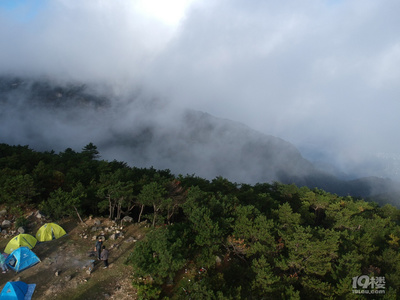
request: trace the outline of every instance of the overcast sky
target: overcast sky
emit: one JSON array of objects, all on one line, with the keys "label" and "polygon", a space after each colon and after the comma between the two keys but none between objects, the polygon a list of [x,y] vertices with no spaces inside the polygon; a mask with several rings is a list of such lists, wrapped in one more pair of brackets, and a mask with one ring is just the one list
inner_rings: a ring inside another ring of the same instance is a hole
[{"label": "overcast sky", "polygon": [[240,0],[140,0],[136,1],[120,0],[50,0],[46,1],[0,0],[0,65],[2,71],[25,75],[44,75],[84,81],[108,81],[117,93],[135,85],[166,99],[174,105],[201,110],[216,116],[241,122],[263,133],[278,136],[296,145],[307,155],[307,148],[317,149],[342,165],[357,164],[369,155],[379,153],[400,157],[400,142],[398,138],[400,103],[400,20],[398,16],[400,4],[399,0],[308,0],[304,1]]}]

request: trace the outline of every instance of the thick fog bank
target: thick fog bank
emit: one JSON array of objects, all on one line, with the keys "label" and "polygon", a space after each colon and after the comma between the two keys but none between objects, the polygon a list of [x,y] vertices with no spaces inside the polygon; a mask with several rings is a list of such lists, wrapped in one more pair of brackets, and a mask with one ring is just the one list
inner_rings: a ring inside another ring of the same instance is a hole
[{"label": "thick fog bank", "polygon": [[6,76],[0,78],[0,104],[2,108],[0,115],[0,141],[4,143],[27,145],[36,150],[61,152],[68,148],[79,151],[90,142],[96,144],[102,159],[123,161],[132,166],[171,170],[176,175],[194,175],[209,179],[221,176],[238,183],[280,182],[321,188],[340,195],[356,195],[364,197],[380,194],[384,200],[386,193],[392,193],[397,190],[395,182],[375,177],[350,181],[343,180],[346,175],[338,172],[338,168],[317,164],[316,167],[302,156],[299,150],[292,144],[280,138],[258,132],[241,123],[214,117],[207,113],[174,106],[164,99],[155,97],[134,86],[124,92],[109,88],[105,85],[82,84],[44,79],[26,79]]},{"label": "thick fog bank", "polygon": [[141,93],[140,89],[134,89],[128,94],[117,95],[111,91],[107,92],[95,86],[39,80],[3,77],[0,82],[0,99],[2,108],[0,125],[3,129],[0,137],[3,142],[11,144],[26,144],[36,149],[61,151],[68,147],[78,150],[90,141],[97,145],[103,158],[121,160],[138,167],[154,167],[160,169],[168,169],[177,174],[194,174],[207,178],[222,176],[234,181],[250,183],[278,180],[280,175],[288,173],[301,177],[312,170],[311,164],[304,160],[293,145],[276,137],[268,136],[255,131],[242,124],[213,117],[209,114],[172,107],[165,101]]}]

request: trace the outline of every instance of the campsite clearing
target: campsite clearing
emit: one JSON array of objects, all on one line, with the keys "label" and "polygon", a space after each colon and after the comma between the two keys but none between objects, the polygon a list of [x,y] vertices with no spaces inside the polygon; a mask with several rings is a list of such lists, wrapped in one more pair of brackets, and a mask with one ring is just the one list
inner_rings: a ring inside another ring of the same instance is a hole
[{"label": "campsite clearing", "polygon": [[[57,299],[83,299],[87,300],[94,299],[136,299],[136,294],[131,282],[132,267],[123,264],[134,247],[134,240],[140,239],[146,229],[143,225],[128,223],[122,227],[120,236],[114,240],[108,239],[110,234],[102,230],[106,228],[117,225],[109,219],[95,219],[101,224],[95,227],[94,220],[90,219],[86,220],[84,225],[74,220],[70,220],[58,223],[66,230],[67,235],[51,241],[39,243],[33,249],[36,255],[40,258],[41,262],[19,273],[10,270],[0,277],[0,290],[9,281],[22,281],[29,284],[37,284],[32,299],[52,300]],[[109,269],[103,269],[103,263],[91,255],[95,242],[91,238],[97,235],[104,235],[106,239],[104,245],[110,250]],[[1,236],[0,247],[3,251],[9,240]],[[97,227],[97,231],[93,229]]]}]

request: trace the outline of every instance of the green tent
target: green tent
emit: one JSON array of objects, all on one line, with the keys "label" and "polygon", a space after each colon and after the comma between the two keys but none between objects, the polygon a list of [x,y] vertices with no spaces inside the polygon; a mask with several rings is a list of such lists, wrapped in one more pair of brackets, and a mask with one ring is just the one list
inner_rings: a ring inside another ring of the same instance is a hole
[{"label": "green tent", "polygon": [[54,223],[47,223],[42,226],[39,229],[36,234],[36,239],[41,242],[48,241],[50,241],[54,239],[57,239],[66,234],[65,230],[60,226]]},{"label": "green tent", "polygon": [[15,250],[20,247],[25,246],[31,249],[36,245],[37,241],[37,239],[33,236],[29,234],[19,234],[11,239],[8,243],[4,251],[5,253],[9,254]]}]

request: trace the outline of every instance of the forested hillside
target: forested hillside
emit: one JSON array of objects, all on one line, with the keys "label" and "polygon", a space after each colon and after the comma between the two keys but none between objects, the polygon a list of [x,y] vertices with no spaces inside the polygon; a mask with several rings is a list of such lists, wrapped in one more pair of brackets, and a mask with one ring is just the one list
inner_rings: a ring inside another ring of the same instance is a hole
[{"label": "forested hillside", "polygon": [[[117,220],[129,214],[137,222],[148,222],[150,229],[145,238],[138,242],[126,263],[133,266],[135,279],[132,283],[138,290],[138,295],[143,299],[363,299],[365,295],[356,295],[354,291],[381,292],[373,298],[394,299],[400,294],[400,210],[390,205],[383,206],[348,196],[342,197],[321,190],[277,183],[238,184],[221,177],[209,180],[192,175],[172,175],[169,170],[130,167],[124,162],[102,160],[96,146],[90,142],[79,153],[69,148],[60,153],[35,151],[26,146],[12,146],[0,143],[0,180],[1,202],[22,226],[25,221],[21,213],[22,208],[38,208],[54,221],[65,217],[102,216]],[[362,275],[378,279],[380,284],[361,285],[356,279]]]},{"label": "forested hillside", "polygon": [[[193,174],[209,180],[221,176],[231,181],[250,184],[277,181],[288,184],[294,183],[299,186],[317,187],[326,191],[343,196],[349,195],[372,198],[380,203],[390,203],[398,207],[399,184],[387,178],[370,177],[349,181],[330,172],[326,169],[318,169],[304,157],[294,145],[278,137],[261,133],[240,123],[215,117],[208,113],[180,108],[171,109],[165,101],[148,95],[133,87],[131,92],[117,92],[108,86],[102,86],[77,82],[59,82],[43,78],[21,78],[2,75],[0,79],[0,126],[8,129],[0,131],[0,140],[4,143],[16,145],[29,145],[33,150],[44,151],[51,149],[61,151],[68,147],[72,149],[79,149],[90,140],[96,145],[106,160],[124,161],[129,166],[144,168],[169,169],[172,174]],[[358,176],[365,176],[372,173],[363,173]]]}]

